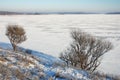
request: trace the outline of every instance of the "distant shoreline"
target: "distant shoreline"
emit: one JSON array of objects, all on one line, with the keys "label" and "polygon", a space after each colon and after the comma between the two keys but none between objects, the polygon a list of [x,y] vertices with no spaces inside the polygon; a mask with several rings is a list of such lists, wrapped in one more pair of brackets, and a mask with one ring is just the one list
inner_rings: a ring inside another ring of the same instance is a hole
[{"label": "distant shoreline", "polygon": [[0,15],[49,15],[54,14],[59,15],[63,15],[76,14],[120,14],[120,12],[116,12],[102,13],[96,13],[82,12],[14,12],[4,11],[0,11]]}]

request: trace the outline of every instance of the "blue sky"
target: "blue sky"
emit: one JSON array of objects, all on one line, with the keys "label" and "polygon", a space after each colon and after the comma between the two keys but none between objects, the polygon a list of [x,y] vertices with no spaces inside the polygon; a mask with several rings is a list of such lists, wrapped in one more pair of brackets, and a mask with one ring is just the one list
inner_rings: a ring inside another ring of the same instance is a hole
[{"label": "blue sky", "polygon": [[84,12],[116,12],[120,11],[120,0],[0,0],[0,10],[3,11],[17,11],[22,12],[20,11],[28,12],[32,12],[30,11],[37,12],[77,12],[75,11]]}]

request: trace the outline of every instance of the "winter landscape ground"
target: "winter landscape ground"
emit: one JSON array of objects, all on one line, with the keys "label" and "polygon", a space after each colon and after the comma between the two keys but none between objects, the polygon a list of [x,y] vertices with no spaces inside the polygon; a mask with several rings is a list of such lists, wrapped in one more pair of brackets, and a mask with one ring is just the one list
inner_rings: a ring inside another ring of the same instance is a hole
[{"label": "winter landscape ground", "polygon": [[51,55],[55,57],[58,57],[61,52],[64,51],[71,41],[70,35],[69,33],[71,29],[75,28],[79,28],[84,31],[94,35],[97,36],[101,37],[101,38],[109,40],[114,46],[114,48],[103,56],[103,59],[101,64],[98,70],[109,74],[120,75],[120,69],[119,71],[120,65],[120,24],[120,15],[109,15],[99,14],[101,15],[96,14],[97,15],[93,14],[89,15],[22,15],[0,16],[0,37],[1,35],[0,42],[1,42],[0,45],[3,47],[9,48],[9,46],[7,45],[5,45],[5,43],[9,43],[9,41],[7,37],[5,36],[6,26],[9,24],[18,24],[23,26],[27,33],[28,40],[19,46],[26,48],[27,49],[31,49],[36,51],[45,53],[49,55]]}]

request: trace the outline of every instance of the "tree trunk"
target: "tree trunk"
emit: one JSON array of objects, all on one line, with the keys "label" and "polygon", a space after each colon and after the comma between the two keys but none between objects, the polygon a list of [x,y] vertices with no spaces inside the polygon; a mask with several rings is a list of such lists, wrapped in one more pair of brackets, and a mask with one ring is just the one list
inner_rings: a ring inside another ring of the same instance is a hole
[{"label": "tree trunk", "polygon": [[13,50],[16,51],[17,51],[17,47],[13,42],[12,44]]}]

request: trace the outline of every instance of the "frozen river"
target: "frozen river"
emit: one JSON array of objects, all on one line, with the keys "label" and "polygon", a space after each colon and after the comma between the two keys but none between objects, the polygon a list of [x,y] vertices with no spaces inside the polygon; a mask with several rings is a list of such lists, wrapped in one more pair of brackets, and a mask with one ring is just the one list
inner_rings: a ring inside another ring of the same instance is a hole
[{"label": "frozen river", "polygon": [[9,43],[9,41],[7,37],[5,35],[5,30],[7,25],[10,24],[18,24],[24,27],[26,31],[27,35],[28,38],[26,42],[22,43],[20,46],[34,50],[35,50],[46,53],[53,56],[58,57],[61,52],[64,51],[69,44],[71,40],[70,36],[69,34],[71,29],[76,28],[80,28],[80,29],[96,36],[99,36],[103,38],[103,39],[107,39],[110,41],[114,44],[114,49],[105,55],[103,61],[102,66],[101,64],[100,70],[110,73],[113,73],[120,74],[120,69],[119,71],[120,65],[120,15],[106,15],[102,14],[96,15],[90,14],[92,15],[20,15],[4,16],[0,16],[0,41]]}]

